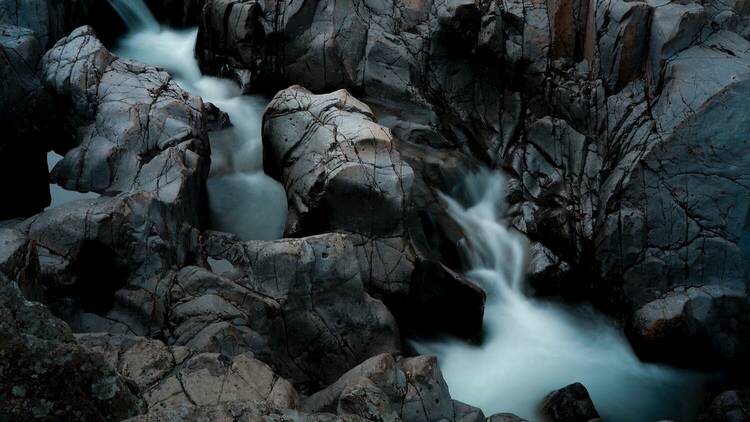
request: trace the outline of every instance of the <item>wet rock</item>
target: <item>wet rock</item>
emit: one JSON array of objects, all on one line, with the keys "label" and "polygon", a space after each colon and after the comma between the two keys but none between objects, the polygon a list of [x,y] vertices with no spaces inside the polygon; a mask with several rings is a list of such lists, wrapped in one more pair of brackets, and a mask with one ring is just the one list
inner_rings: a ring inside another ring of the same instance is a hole
[{"label": "wet rock", "polygon": [[120,376],[95,354],[77,344],[69,327],[63,322],[50,314],[44,306],[38,303],[26,301],[15,283],[0,275],[0,375],[0,398],[2,402],[2,415],[13,420],[56,420],[73,416],[78,420],[123,419],[136,415],[145,409],[135,386]]},{"label": "wet rock", "polygon": [[572,422],[577,421],[584,422],[599,418],[599,415],[595,408],[586,388],[580,383],[574,383],[551,393],[545,398],[542,407],[542,411],[549,421],[556,422],[561,421]]},{"label": "wet rock", "polygon": [[307,398],[302,404],[302,409],[309,412],[331,412],[341,415],[353,415],[372,420],[401,420],[405,421],[434,420],[466,421],[483,420],[484,416],[480,410],[451,399],[447,386],[437,365],[436,357],[421,356],[403,359],[397,359],[388,353],[371,358],[351,370],[330,386]]},{"label": "wet rock", "polygon": [[197,26],[201,18],[201,12],[206,0],[146,0],[146,3],[151,11],[158,20],[171,27],[192,27]]}]

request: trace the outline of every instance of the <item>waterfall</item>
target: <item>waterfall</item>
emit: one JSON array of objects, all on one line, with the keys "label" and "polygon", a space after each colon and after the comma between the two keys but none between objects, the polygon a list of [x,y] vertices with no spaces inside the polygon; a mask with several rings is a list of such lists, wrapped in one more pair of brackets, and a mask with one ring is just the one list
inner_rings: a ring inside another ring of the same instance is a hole
[{"label": "waterfall", "polygon": [[233,124],[232,128],[209,134],[212,152],[210,175],[207,185],[211,225],[214,229],[234,233],[244,240],[266,240],[280,238],[283,234],[287,216],[287,201],[284,187],[263,172],[261,130],[263,113],[267,100],[260,96],[246,96],[242,94],[239,86],[233,81],[202,75],[194,54],[198,29],[180,30],[161,28],[142,0],[109,0],[131,31],[118,42],[114,52],[118,55],[165,68],[170,72],[181,87],[216,105],[229,116]]},{"label": "waterfall", "polygon": [[109,0],[111,5],[122,19],[130,31],[135,31],[146,30],[154,32],[158,32],[161,27],[146,5],[143,0]]},{"label": "waterfall", "polygon": [[639,362],[623,334],[608,320],[591,309],[579,306],[575,309],[556,303],[536,300],[524,295],[525,254],[527,249],[524,237],[510,229],[503,222],[506,181],[501,174],[483,170],[466,178],[463,201],[444,196],[449,215],[464,229],[469,270],[467,276],[487,291],[483,344],[476,347],[451,338],[413,342],[418,352],[437,355],[453,398],[481,407],[487,415],[498,412],[512,412],[533,421],[540,420],[539,405],[546,394],[574,382],[582,382],[587,388],[604,421],[654,421],[663,419],[686,420],[693,414],[700,381],[697,375],[663,366]]}]

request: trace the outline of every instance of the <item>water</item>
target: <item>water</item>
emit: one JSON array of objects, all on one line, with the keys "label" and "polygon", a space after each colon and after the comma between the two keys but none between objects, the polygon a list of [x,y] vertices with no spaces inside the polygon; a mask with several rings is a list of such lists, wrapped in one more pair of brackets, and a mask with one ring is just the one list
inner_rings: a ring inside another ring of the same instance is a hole
[{"label": "water", "polygon": [[499,412],[512,412],[533,421],[539,420],[538,408],[545,394],[574,382],[582,382],[587,388],[600,414],[605,421],[654,421],[665,419],[684,421],[694,418],[696,398],[701,381],[698,375],[664,366],[639,362],[624,336],[608,320],[589,309],[573,309],[560,304],[536,300],[523,294],[526,246],[523,237],[506,227],[501,218],[504,212],[505,179],[499,174],[486,171],[468,177],[466,184],[467,205],[446,196],[449,213],[464,230],[467,241],[467,254],[471,270],[466,275],[487,290],[484,327],[486,336],[482,346],[469,345],[455,339],[442,339],[426,342],[414,342],[418,352],[438,355],[442,371],[454,398],[482,408],[487,415]]},{"label": "water", "polygon": [[239,86],[232,81],[202,75],[194,55],[194,49],[198,29],[176,30],[160,27],[141,0],[110,0],[130,30],[119,42],[114,50],[115,54],[162,67],[170,72],[181,87],[216,105],[229,116],[234,126],[224,131],[210,133],[212,165],[208,183],[209,209],[212,228],[237,234],[244,240],[267,240],[280,238],[283,234],[287,216],[287,202],[285,192],[282,186],[263,172],[261,131],[263,111],[267,102],[262,96],[242,96]]}]

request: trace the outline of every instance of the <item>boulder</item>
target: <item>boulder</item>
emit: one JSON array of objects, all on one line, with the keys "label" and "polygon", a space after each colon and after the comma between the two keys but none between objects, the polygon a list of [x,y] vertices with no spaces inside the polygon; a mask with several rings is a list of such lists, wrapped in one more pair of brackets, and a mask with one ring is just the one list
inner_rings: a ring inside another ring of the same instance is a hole
[{"label": "boulder", "polygon": [[77,344],[70,329],[64,322],[53,316],[41,304],[27,301],[22,295],[15,282],[0,274],[0,371],[0,396],[2,417],[12,420],[34,420],[51,421],[72,417],[82,421],[119,420],[137,415],[145,408],[136,386],[118,374],[95,354]]},{"label": "boulder", "polygon": [[411,421],[434,420],[463,421],[484,421],[484,416],[480,410],[451,399],[447,386],[438,367],[436,357],[422,356],[398,359],[391,354],[382,354],[369,359],[345,374],[333,384],[305,399],[302,404],[302,409],[309,412],[332,412],[340,416],[349,415],[357,416],[370,420],[396,420]]},{"label": "boulder", "polygon": [[168,73],[155,67],[116,57],[103,46],[91,27],[81,27],[59,41],[41,60],[42,76],[46,87],[53,92],[58,103],[66,106],[69,113],[66,117],[74,128],[72,148],[65,145],[54,145],[65,153],[65,158],[53,168],[52,179],[66,189],[112,195],[136,190],[153,192],[160,201],[190,208],[190,214],[197,217],[194,204],[204,198],[204,181],[207,176],[209,151],[203,101],[179,88]]},{"label": "boulder", "polygon": [[550,422],[586,422],[600,417],[596,410],[587,390],[581,383],[573,383],[559,390],[554,391],[545,398],[542,405],[542,412]]},{"label": "boulder", "polygon": [[399,231],[407,210],[413,177],[413,172],[396,151],[390,130],[377,124],[370,108],[343,90],[324,95],[315,95],[300,86],[294,86],[278,93],[268,106],[264,115],[263,136],[266,149],[265,167],[281,180],[286,189],[290,207],[286,234],[317,233],[328,230],[343,230],[371,237],[384,235]]}]

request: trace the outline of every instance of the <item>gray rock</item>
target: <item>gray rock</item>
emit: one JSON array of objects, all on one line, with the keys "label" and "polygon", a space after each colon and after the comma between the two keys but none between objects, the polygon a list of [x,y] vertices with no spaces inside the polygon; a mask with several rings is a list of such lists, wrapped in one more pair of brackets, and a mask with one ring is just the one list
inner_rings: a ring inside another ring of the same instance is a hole
[{"label": "gray rock", "polygon": [[599,415],[594,406],[585,387],[579,383],[574,383],[551,393],[545,398],[542,407],[543,414],[547,417],[550,422],[586,422],[594,419],[598,419]]},{"label": "gray rock", "polygon": [[484,416],[480,410],[451,399],[448,389],[437,365],[436,357],[421,356],[403,359],[398,359],[388,353],[369,359],[351,370],[330,386],[305,399],[302,404],[302,409],[309,412],[333,412],[339,415],[354,415],[370,420],[392,420],[415,421],[431,420],[470,421],[484,420]]},{"label": "gray rock", "polygon": [[191,207],[201,197],[208,166],[205,159],[209,154],[202,100],[180,89],[165,71],[112,55],[99,41],[90,27],[81,27],[61,40],[43,57],[41,65],[44,82],[61,102],[72,104],[68,117],[76,129],[76,146],[67,152],[64,159],[56,165],[52,173],[52,179],[66,189],[111,194],[136,190],[153,192],[160,201]]},{"label": "gray rock", "polygon": [[294,86],[277,94],[268,106],[264,115],[263,137],[267,151],[266,167],[277,169],[278,175],[286,189],[290,205],[287,234],[320,232],[326,230],[341,230],[362,234],[369,237],[397,232],[402,223],[409,202],[413,173],[410,167],[402,161],[395,148],[390,130],[377,124],[369,107],[342,90],[326,95],[315,95],[301,87]]},{"label": "gray rock", "polygon": [[267,365],[255,359],[247,352],[230,358],[216,353],[195,353],[184,347],[169,347],[160,341],[139,337],[105,334],[77,334],[78,341],[85,347],[102,355],[123,376],[136,382],[141,390],[151,413],[166,410],[170,411],[194,409],[216,404],[240,402],[251,403],[266,403],[278,409],[293,409],[297,407],[297,393],[289,382],[275,374]]}]

